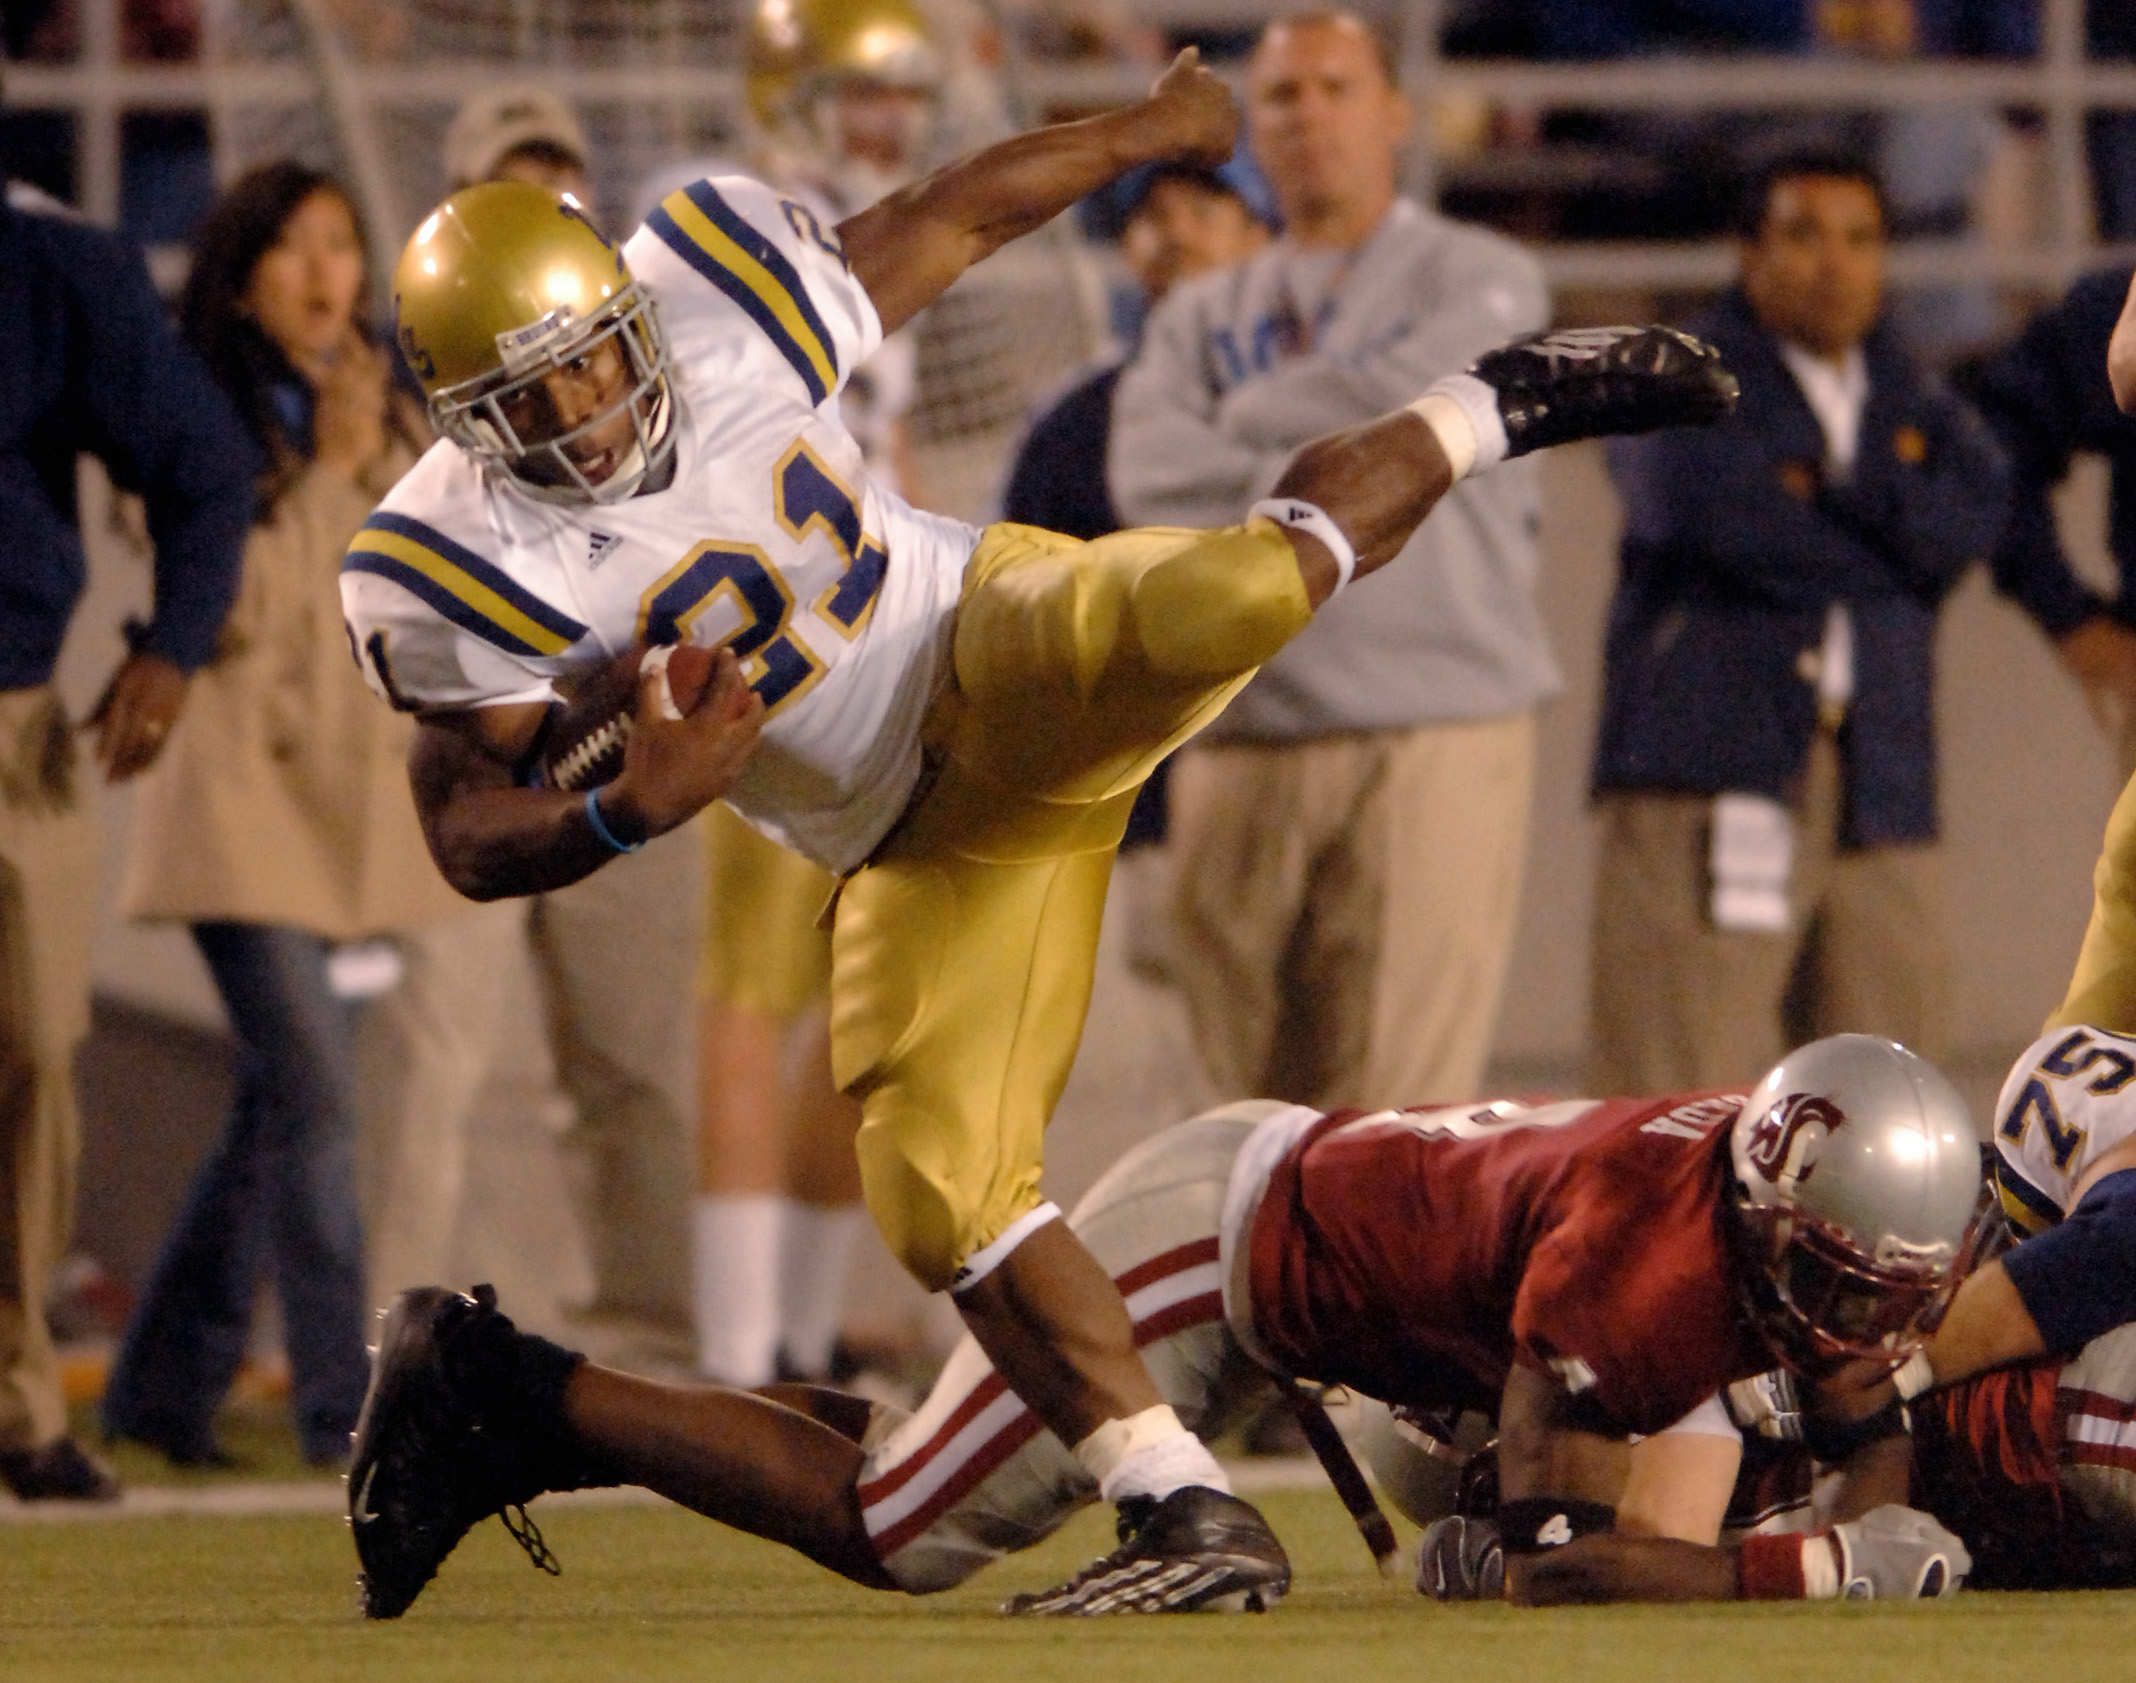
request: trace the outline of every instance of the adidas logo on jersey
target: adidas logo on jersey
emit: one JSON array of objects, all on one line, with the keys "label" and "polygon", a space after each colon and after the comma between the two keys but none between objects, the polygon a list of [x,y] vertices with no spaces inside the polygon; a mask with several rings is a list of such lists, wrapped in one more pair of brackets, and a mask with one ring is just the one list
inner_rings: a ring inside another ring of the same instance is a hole
[{"label": "adidas logo on jersey", "polygon": [[623,541],[622,536],[593,531],[590,536],[587,564],[590,569],[598,569],[619,549]]}]

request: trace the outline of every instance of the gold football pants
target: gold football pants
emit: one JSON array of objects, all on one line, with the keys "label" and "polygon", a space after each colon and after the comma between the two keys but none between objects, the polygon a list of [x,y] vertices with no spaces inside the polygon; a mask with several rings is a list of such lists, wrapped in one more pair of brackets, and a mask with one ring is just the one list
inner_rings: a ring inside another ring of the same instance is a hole
[{"label": "gold football pants", "polygon": [[929,780],[870,862],[843,885],[834,928],[832,1020],[834,1076],[865,1108],[857,1146],[867,1202],[894,1254],[930,1290],[950,1287],[961,1264],[1038,1203],[1043,1129],[1066,1081],[1086,1014],[1110,866],[1136,791],[1162,756],[1211,721],[1260,664],[1305,626],[1312,613],[1289,541],[1270,521],[1216,531],[1131,530],[1087,543],[1028,527],[989,527],[968,564],[953,637],[953,678],[926,725]]},{"label": "gold football pants", "polygon": [[2044,1027],[2087,1025],[2122,1034],[2136,1033],[2136,778],[2122,792],[2109,819],[2094,876],[2094,906],[2065,1000]]},{"label": "gold football pants", "polygon": [[762,835],[723,802],[707,810],[705,828],[708,915],[706,940],[698,975],[698,994],[782,1022],[794,1020],[825,996],[830,982],[830,941],[818,922],[835,880],[820,866]]}]

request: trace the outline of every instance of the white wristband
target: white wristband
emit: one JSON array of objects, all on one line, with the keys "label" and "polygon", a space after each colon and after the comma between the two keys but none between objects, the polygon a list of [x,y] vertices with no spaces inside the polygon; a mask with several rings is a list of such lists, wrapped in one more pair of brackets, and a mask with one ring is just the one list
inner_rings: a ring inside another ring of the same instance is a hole
[{"label": "white wristband", "polygon": [[1322,508],[1301,499],[1278,497],[1259,501],[1248,510],[1248,518],[1263,517],[1283,526],[1308,533],[1325,545],[1334,557],[1339,579],[1329,599],[1349,584],[1354,576],[1357,557],[1350,541],[1333,519]]},{"label": "white wristband", "polygon": [[1498,403],[1498,394],[1486,383],[1470,374],[1457,374],[1441,378],[1405,408],[1418,415],[1431,428],[1449,462],[1455,481],[1498,464],[1505,458],[1509,445]]},{"label": "white wristband", "polygon": [[1837,1538],[1825,1533],[1811,1533],[1803,1536],[1801,1560],[1805,1601],[1836,1598],[1840,1591],[1840,1565],[1842,1544]]},{"label": "white wristband", "polygon": [[1894,1386],[1901,1401],[1910,1401],[1935,1386],[1936,1377],[1926,1349],[1917,1350],[1892,1376]]}]

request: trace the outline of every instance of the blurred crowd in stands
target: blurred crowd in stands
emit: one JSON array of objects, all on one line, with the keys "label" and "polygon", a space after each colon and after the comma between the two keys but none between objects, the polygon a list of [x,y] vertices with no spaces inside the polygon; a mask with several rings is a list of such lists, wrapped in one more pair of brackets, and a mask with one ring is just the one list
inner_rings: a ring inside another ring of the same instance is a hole
[{"label": "blurred crowd in stands", "polygon": [[[69,1061],[85,1030],[97,878],[86,791],[49,679],[84,573],[71,486],[78,451],[145,501],[157,598],[91,727],[108,778],[140,777],[119,915],[184,924],[213,978],[238,1049],[238,1093],[118,1340],[100,1426],[191,1466],[226,1459],[215,1429],[268,1281],[279,1299],[299,1448],[318,1464],[341,1460],[362,1391],[367,1308],[449,1267],[480,1078],[508,1033],[492,982],[513,950],[534,953],[594,1287],[577,1329],[624,1363],[740,1383],[851,1375],[838,1306],[863,1218],[824,1033],[826,877],[724,814],[538,902],[471,908],[445,890],[420,840],[402,770],[408,722],[373,703],[347,660],[333,581],[345,541],[431,436],[387,345],[369,230],[339,158],[270,159],[218,184],[205,113],[164,110],[125,118],[119,240],[70,213],[79,136],[65,111],[0,108],[0,284],[32,302],[0,319],[0,872],[0,960],[26,982],[0,1004],[15,1080],[0,1100],[0,1283],[0,1479],[24,1498],[108,1496],[113,1480],[70,1436],[37,1306],[62,1251],[78,1138]],[[1085,205],[1080,229],[1112,279],[1114,343],[1032,411],[991,513],[1076,533],[1237,520],[1306,438],[1373,417],[1555,312],[1528,239],[1735,237],[1737,283],[1682,315],[1724,348],[1745,392],[1733,422],[1611,450],[1627,524],[1592,781],[1605,838],[1595,939],[1595,1081],[1652,1092],[1751,1078],[1792,1038],[1858,1028],[1949,1049],[1931,657],[1939,609],[1975,563],[2031,615],[2136,761],[2136,606],[2079,580],[2047,500],[2080,450],[2112,460],[2114,554],[2136,568],[2136,429],[2110,403],[2103,354],[2130,269],[2091,276],[2024,324],[2008,291],[1954,282],[1896,299],[1885,274],[1890,242],[1976,231],[1999,152],[2022,142],[2035,115],[1952,103],[1854,114],[1412,108],[1376,21],[1322,12],[1205,40],[1236,55],[1249,128],[1231,164],[1139,172]],[[1537,608],[1539,479],[1525,464],[1460,486],[1389,573],[1300,638],[1146,796],[1131,834],[1163,867],[1132,873],[1138,960],[1182,992],[1212,1088],[1332,1107],[1464,1098],[1480,1088],[1517,919],[1535,774],[1535,708],[1561,685]],[[619,223],[699,173],[760,172],[834,222],[945,155],[950,79],[1003,56],[986,15],[948,0],[791,0],[814,36],[805,62],[757,52],[730,148],[669,159],[618,196],[572,103],[518,75],[474,93],[443,136],[442,180],[539,180]],[[2026,60],[2041,52],[2040,6],[2021,0],[1472,0],[1444,8],[1446,55],[1566,60],[1737,53]],[[927,398],[919,328],[893,337],[846,403],[873,470],[927,504],[908,417]],[[1158,65],[1179,41],[1112,4],[1003,7],[1021,55]],[[2087,131],[2098,237],[2136,238],[2136,111],[2094,112]],[[119,57],[132,64],[196,59],[212,0],[122,0]],[[77,60],[86,0],[8,7],[10,60]],[[133,245],[190,247],[174,330],[160,320]],[[358,56],[392,56],[419,7],[342,8]],[[2088,52],[2136,60],[2136,11],[2091,0]],[[1399,191],[1417,122],[1443,156],[1437,204]],[[92,323],[56,360],[27,336],[60,320]]]}]

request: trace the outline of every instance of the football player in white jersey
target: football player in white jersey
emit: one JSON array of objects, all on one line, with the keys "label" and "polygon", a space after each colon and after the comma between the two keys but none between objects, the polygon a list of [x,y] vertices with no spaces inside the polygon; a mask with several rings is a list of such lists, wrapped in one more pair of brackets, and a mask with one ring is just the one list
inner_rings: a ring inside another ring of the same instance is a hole
[{"label": "football player in white jersey", "polygon": [[[914,511],[870,482],[832,403],[848,369],[982,257],[1138,163],[1227,158],[1238,122],[1231,95],[1187,52],[1137,105],[988,147],[829,229],[798,205],[739,177],[678,190],[619,252],[566,200],[511,183],[457,193],[421,224],[395,272],[398,335],[444,436],[350,545],[342,591],[354,647],[379,693],[420,715],[410,778],[446,878],[477,899],[535,892],[576,880],[723,797],[762,829],[843,876],[834,925],[833,1068],[866,1112],[857,1147],[868,1204],[893,1251],[923,1285],[947,1290],[995,1367],[1113,1501],[1134,1500],[1142,1565],[1183,1570],[1177,1606],[1273,1600],[1289,1582],[1281,1547],[1167,1405],[1139,1360],[1120,1293],[1038,1191],[1042,1132],[1081,1033],[1110,863],[1136,790],[1159,758],[1203,725],[1332,593],[1384,565],[1455,480],[1516,453],[1579,437],[1718,418],[1735,386],[1710,349],[1663,328],[1558,334],[1494,353],[1390,416],[1305,447],[1244,524],[1215,532],[1139,531],[1084,543],[1023,527],[974,528]],[[435,1429],[450,1400],[427,1315],[402,1314],[380,1348],[351,1491],[372,1612],[398,1611],[428,1577],[421,1502],[481,1432]],[[639,643],[717,646],[711,692],[687,717],[663,717],[658,676],[647,677],[619,775],[584,795],[532,783],[557,687]],[[527,1377],[560,1405],[568,1364]]]}]

